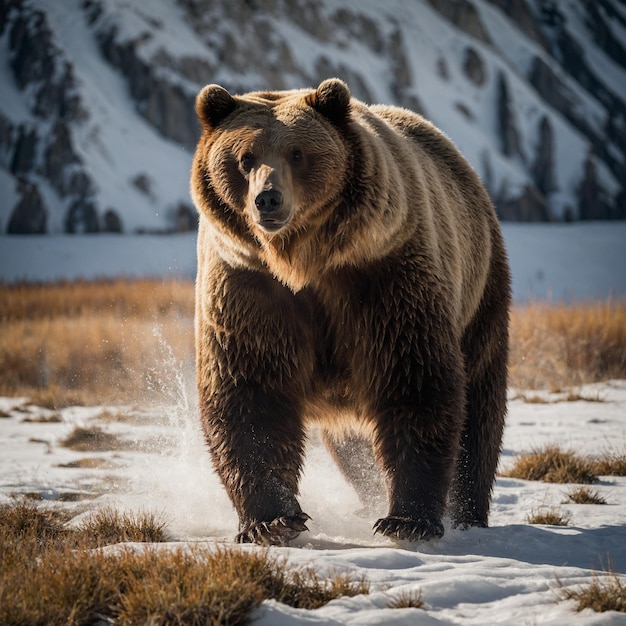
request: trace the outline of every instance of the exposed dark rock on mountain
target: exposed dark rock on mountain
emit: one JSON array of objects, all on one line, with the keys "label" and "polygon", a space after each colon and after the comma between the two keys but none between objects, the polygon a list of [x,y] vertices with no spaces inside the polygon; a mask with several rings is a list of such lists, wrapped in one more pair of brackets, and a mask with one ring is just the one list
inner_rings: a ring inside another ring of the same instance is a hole
[{"label": "exposed dark rock on mountain", "polygon": [[506,76],[501,71],[497,78],[498,101],[497,110],[498,134],[501,139],[501,150],[504,155],[508,157],[519,157],[523,162],[525,160],[515,118],[515,112],[510,93]]},{"label": "exposed dark rock on mountain", "polygon": [[7,233],[12,234],[42,234],[46,232],[46,226],[47,216],[37,186],[24,180],[18,179],[18,183],[20,195],[20,199],[10,216],[7,227]]},{"label": "exposed dark rock on mountain", "polygon": [[537,188],[544,196],[558,190],[558,184],[555,173],[554,133],[549,120],[546,116],[543,116],[539,125],[537,149],[534,162],[531,170],[534,182]]}]

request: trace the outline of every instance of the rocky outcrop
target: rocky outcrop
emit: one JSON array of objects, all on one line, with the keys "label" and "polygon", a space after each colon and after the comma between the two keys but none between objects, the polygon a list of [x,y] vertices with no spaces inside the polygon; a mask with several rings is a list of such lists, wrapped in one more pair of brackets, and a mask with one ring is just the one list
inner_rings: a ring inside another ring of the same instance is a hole
[{"label": "rocky outcrop", "polygon": [[[602,186],[599,181],[597,170],[597,157],[590,151],[585,162],[584,173],[583,178],[578,189],[578,215],[580,220],[601,220],[624,219],[626,216],[626,206],[624,203],[615,205],[609,201],[605,190]],[[623,201],[624,197],[622,194],[621,198]]]},{"label": "rocky outcrop", "polygon": [[515,113],[509,91],[508,82],[504,73],[499,72],[497,79],[497,110],[498,134],[501,140],[501,149],[503,154],[508,157],[518,157],[525,162],[525,156],[522,150],[520,138],[515,117]]},{"label": "rocky outcrop", "polygon": [[35,87],[31,103],[31,109],[34,115],[43,119],[58,118],[69,120],[77,119],[87,114],[81,106],[75,86],[70,62],[59,58],[59,52],[53,42],[53,34],[47,22],[45,13],[41,10],[32,10],[27,3],[19,1],[13,3],[12,19],[10,23],[8,35],[9,45],[9,63],[14,79],[21,90],[29,86]]},{"label": "rocky outcrop", "polygon": [[548,118],[544,115],[539,123],[537,148],[535,158],[531,170],[534,182],[538,190],[545,196],[553,192],[558,190],[555,169],[554,138],[552,127]]},{"label": "rocky outcrop", "polygon": [[46,232],[47,215],[39,192],[37,186],[24,180],[18,179],[18,187],[21,198],[13,210],[8,223],[7,230],[7,234],[42,234]]},{"label": "rocky outcrop", "polygon": [[34,169],[35,163],[36,150],[38,142],[37,132],[35,127],[31,127],[21,124],[16,130],[9,170],[16,175],[21,175],[26,174]]},{"label": "rocky outcrop", "polygon": [[519,30],[523,32],[529,39],[543,47],[548,50],[549,44],[536,18],[531,11],[529,5],[526,0],[488,0],[489,3],[499,8]]},{"label": "rocky outcrop", "polygon": [[119,233],[123,232],[123,228],[122,221],[117,212],[110,208],[105,211],[103,216],[101,229],[103,232],[114,233]]},{"label": "rocky outcrop", "polygon": [[[147,42],[144,36],[128,41],[121,41],[118,36],[118,28],[114,25],[99,27],[95,2],[89,2],[91,21],[96,26],[97,40],[103,57],[125,77],[128,90],[138,113],[166,138],[182,144],[191,149],[198,140],[199,128],[194,110],[194,105],[196,92],[195,88],[184,89],[181,85],[170,80],[160,71],[164,66],[176,71],[176,65],[165,51],[161,50],[155,63],[144,60],[140,53],[141,46]],[[200,64],[193,64],[188,61],[184,67],[200,80],[211,77],[207,67],[203,73]]]},{"label": "rocky outcrop", "polygon": [[476,86],[481,87],[486,83],[486,68],[481,56],[472,46],[465,49],[465,54],[463,68],[465,74],[471,82],[473,82]]},{"label": "rocky outcrop", "polygon": [[486,43],[490,43],[490,38],[482,23],[478,12],[474,4],[469,0],[428,0],[428,3],[445,18],[466,33],[478,40]]},{"label": "rocky outcrop", "polygon": [[525,186],[521,194],[512,194],[505,188],[501,189],[499,194],[495,195],[494,202],[499,219],[510,221],[537,222],[543,222],[554,221],[545,198],[534,186]]}]

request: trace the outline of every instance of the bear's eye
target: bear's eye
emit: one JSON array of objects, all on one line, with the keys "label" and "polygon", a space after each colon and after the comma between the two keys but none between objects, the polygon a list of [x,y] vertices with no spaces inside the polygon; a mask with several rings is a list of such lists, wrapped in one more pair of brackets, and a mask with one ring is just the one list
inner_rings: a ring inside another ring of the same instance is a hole
[{"label": "bear's eye", "polygon": [[242,169],[247,172],[251,170],[253,166],[254,162],[254,156],[250,153],[246,153],[241,156],[240,160],[240,164]]},{"label": "bear's eye", "polygon": [[297,163],[302,161],[303,157],[302,151],[298,149],[294,149],[291,156],[293,162]]}]

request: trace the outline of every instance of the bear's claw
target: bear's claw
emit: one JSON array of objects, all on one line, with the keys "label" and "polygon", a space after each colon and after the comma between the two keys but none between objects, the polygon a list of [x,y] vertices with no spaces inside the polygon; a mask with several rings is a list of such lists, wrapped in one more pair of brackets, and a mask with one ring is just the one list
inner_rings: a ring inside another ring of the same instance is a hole
[{"label": "bear's claw", "polygon": [[236,535],[235,540],[238,543],[255,543],[261,545],[268,546],[272,545],[285,546],[302,532],[309,530],[305,522],[311,518],[306,513],[300,512],[293,516],[283,516],[275,519],[269,522],[257,522],[250,524],[242,531]]},{"label": "bear's claw", "polygon": [[444,528],[442,523],[426,519],[414,519],[406,517],[392,516],[388,516],[377,521],[374,526],[374,533],[379,533],[393,539],[415,541],[435,539],[444,536]]}]

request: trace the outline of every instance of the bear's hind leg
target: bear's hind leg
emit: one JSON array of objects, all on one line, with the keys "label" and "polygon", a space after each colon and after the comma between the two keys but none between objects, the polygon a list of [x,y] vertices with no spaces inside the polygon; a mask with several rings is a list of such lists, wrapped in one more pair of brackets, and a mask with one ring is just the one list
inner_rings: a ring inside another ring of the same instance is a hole
[{"label": "bear's hind leg", "polygon": [[505,285],[502,280],[502,290],[498,297],[487,293],[476,318],[466,331],[462,346],[465,357],[467,378],[467,412],[454,479],[451,488],[450,500],[451,518],[455,527],[466,528],[474,526],[487,528],[492,488],[496,474],[506,413],[508,338],[508,312],[509,300]]},{"label": "bear's hind leg", "polygon": [[384,500],[386,489],[380,468],[376,464],[371,441],[365,437],[356,433],[337,434],[327,430],[322,430],[322,440],[342,474],[355,490],[364,508],[364,512],[369,513],[379,509]]},{"label": "bear's hind leg", "polygon": [[[449,368],[443,367],[439,377],[433,370],[433,376],[425,381],[418,396],[413,398],[411,404],[395,406],[380,414],[377,436],[377,452],[385,468],[389,489],[389,512],[387,517],[377,520],[373,531],[395,539],[415,541],[426,540],[441,537],[444,533],[443,518],[448,490],[452,479],[458,448],[458,437],[463,417],[463,375],[460,369],[451,364]],[[431,371],[437,366],[433,363]]]}]

